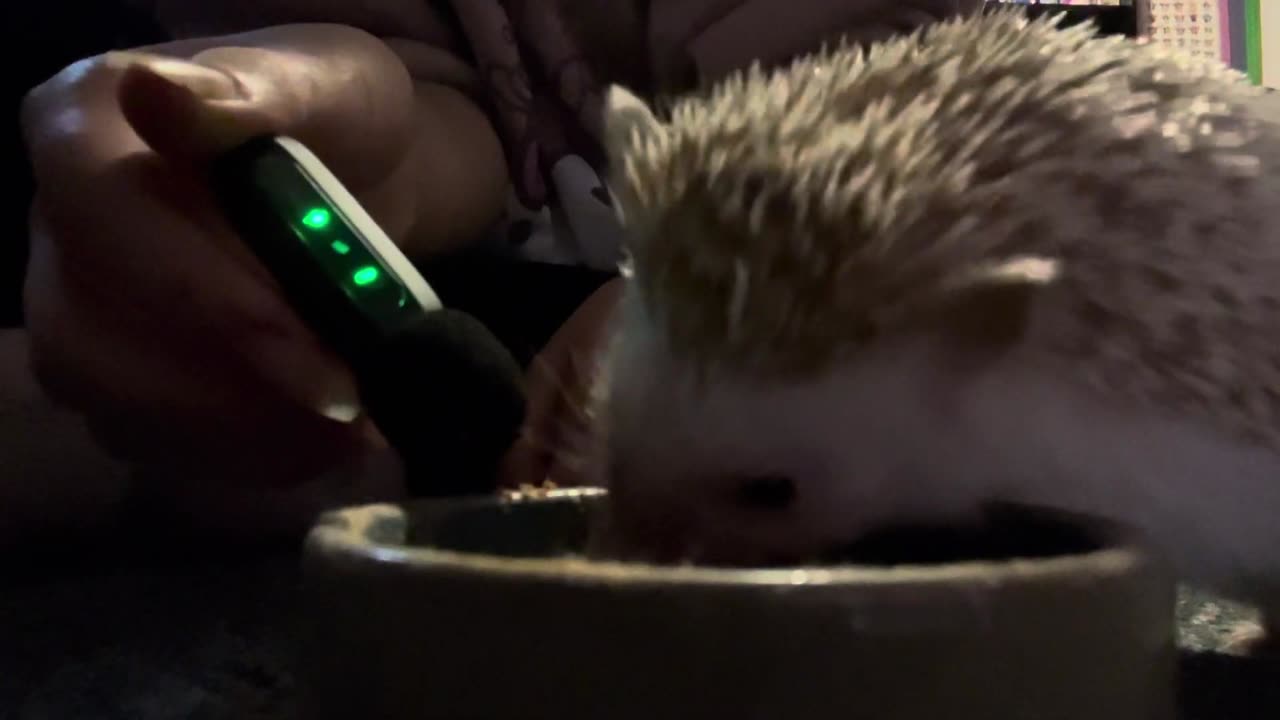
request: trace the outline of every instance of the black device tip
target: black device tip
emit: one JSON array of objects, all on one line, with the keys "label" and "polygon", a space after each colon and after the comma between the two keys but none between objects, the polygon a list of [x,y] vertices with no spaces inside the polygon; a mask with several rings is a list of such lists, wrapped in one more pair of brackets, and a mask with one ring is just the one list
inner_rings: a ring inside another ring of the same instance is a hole
[{"label": "black device tip", "polygon": [[423,314],[413,325],[386,339],[379,351],[366,354],[357,373],[362,400],[371,418],[404,460],[411,496],[430,497],[487,494],[496,490],[499,462],[519,433],[526,412],[522,369],[505,347],[474,317],[458,311],[443,309]]}]

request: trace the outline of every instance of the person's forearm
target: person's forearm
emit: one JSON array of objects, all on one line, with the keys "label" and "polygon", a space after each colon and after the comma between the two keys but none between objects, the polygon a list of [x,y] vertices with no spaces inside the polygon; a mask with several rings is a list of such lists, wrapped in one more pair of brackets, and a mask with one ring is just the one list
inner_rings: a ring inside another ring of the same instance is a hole
[{"label": "person's forearm", "polygon": [[415,258],[426,258],[463,247],[473,242],[499,218],[509,183],[506,164],[500,141],[488,118],[470,98],[455,88],[443,84],[418,82],[416,89],[418,103],[419,133],[407,156],[403,172],[414,173],[417,192],[417,205],[400,243],[407,254]]}]

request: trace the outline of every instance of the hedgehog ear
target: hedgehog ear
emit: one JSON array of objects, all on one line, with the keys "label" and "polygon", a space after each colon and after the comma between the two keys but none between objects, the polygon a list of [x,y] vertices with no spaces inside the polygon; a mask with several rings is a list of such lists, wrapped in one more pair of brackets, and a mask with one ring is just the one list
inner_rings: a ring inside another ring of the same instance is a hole
[{"label": "hedgehog ear", "polygon": [[624,224],[637,203],[636,188],[628,186],[631,180],[621,170],[623,159],[631,150],[632,145],[637,139],[644,140],[658,137],[663,131],[662,124],[645,101],[618,85],[611,85],[605,98],[603,124],[604,142],[608,164],[612,165],[610,191],[615,201],[615,211]]},{"label": "hedgehog ear", "polygon": [[645,138],[655,136],[661,133],[663,126],[646,102],[619,85],[612,85],[607,92],[604,109],[604,130],[606,149],[612,159],[616,157],[632,142],[636,135]]},{"label": "hedgehog ear", "polygon": [[1058,260],[1040,257],[1018,257],[978,268],[951,287],[930,313],[931,324],[952,340],[966,346],[993,349],[1004,349],[1023,337],[1031,320],[1031,310],[1039,294],[1059,277],[1060,270]]}]

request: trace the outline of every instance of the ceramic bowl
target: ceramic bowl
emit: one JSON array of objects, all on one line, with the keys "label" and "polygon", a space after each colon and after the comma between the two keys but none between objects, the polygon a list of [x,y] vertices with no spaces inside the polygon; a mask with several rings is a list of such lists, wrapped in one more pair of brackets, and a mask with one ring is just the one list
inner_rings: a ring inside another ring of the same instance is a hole
[{"label": "ceramic bowl", "polygon": [[993,513],[986,529],[968,534],[907,531],[870,540],[854,553],[860,564],[754,570],[649,566],[588,560],[582,555],[592,518],[609,500],[603,491],[583,490],[512,499],[483,498],[348,508],[323,517],[307,539],[304,565],[306,634],[300,669],[306,718],[642,720],[673,718],[867,720],[1161,720],[1174,717],[1174,583],[1161,564],[1144,554],[1131,534],[1101,521],[1014,508]]}]

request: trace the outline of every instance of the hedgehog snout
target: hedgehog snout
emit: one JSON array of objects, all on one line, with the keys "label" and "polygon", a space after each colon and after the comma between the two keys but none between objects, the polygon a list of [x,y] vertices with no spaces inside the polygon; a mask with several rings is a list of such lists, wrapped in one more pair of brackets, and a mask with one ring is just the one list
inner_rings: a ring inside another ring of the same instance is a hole
[{"label": "hedgehog snout", "polygon": [[665,563],[688,563],[728,566],[783,566],[814,562],[855,539],[852,535],[829,535],[829,523],[815,522],[808,498],[823,504],[828,500],[811,483],[806,494],[806,477],[765,471],[720,473],[704,472],[697,476],[657,480],[647,475],[654,467],[639,463],[622,467],[615,465],[608,476],[612,499],[609,531],[615,544],[624,556]]},{"label": "hedgehog snout", "polygon": [[611,495],[612,521],[628,549],[660,555],[663,560],[721,564],[790,564],[812,562],[858,539],[872,524],[892,520],[903,494],[915,495],[920,485],[911,473],[922,461],[922,442],[930,448],[941,429],[927,408],[937,403],[933,345],[925,342],[883,347],[852,362],[809,377],[761,377],[728,369],[702,377],[653,339],[661,335],[633,328],[614,345],[608,364],[608,387],[598,395],[599,439],[595,462]]}]

